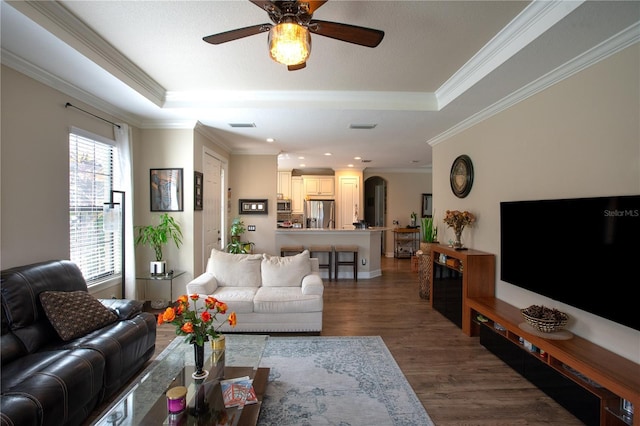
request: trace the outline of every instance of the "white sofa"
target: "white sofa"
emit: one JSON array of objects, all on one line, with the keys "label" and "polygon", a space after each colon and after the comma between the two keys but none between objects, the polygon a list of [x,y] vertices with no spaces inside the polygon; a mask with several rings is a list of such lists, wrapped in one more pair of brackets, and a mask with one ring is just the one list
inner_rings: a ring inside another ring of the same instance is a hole
[{"label": "white sofa", "polygon": [[[281,257],[264,254],[231,254],[214,249],[211,253],[204,273],[187,284],[187,294],[211,295],[228,305],[227,315],[235,310],[237,317],[237,325],[232,329],[227,323],[221,327],[219,331],[248,332],[320,332],[322,328],[323,298],[324,285],[319,273],[318,259],[310,257],[308,249],[298,255]],[[218,320],[223,320],[226,316],[218,315]]]}]

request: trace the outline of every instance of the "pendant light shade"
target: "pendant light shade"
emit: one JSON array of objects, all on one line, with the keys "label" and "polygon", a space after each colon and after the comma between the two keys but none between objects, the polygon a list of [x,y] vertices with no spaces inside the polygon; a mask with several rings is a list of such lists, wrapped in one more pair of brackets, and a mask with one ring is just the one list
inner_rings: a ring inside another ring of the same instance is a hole
[{"label": "pendant light shade", "polygon": [[300,25],[293,23],[281,23],[274,26],[270,29],[268,38],[270,55],[273,60],[279,63],[289,66],[305,63],[309,56],[311,48],[311,38],[308,29]]}]

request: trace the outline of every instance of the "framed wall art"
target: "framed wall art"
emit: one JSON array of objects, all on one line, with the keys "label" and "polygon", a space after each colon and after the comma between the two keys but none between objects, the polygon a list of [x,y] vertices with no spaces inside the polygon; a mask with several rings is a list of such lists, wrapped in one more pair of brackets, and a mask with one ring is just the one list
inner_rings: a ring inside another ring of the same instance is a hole
[{"label": "framed wall art", "polygon": [[422,217],[432,217],[433,203],[433,199],[432,194],[424,194],[423,192],[422,197]]},{"label": "framed wall art", "polygon": [[183,168],[159,168],[157,169],[150,169],[150,210],[153,212],[183,211]]},{"label": "framed wall art", "polygon": [[239,199],[239,214],[268,214],[268,199]]},{"label": "framed wall art", "polygon": [[195,171],[194,174],[194,210],[203,210],[203,173]]}]

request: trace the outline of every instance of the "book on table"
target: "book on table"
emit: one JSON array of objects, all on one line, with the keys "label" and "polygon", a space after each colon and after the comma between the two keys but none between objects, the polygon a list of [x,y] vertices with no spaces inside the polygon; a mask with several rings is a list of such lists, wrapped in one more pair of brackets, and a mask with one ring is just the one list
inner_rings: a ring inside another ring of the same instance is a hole
[{"label": "book on table", "polygon": [[247,376],[230,379],[220,381],[221,389],[225,406],[227,408],[248,405],[257,403],[257,397],[252,382],[254,381]]}]

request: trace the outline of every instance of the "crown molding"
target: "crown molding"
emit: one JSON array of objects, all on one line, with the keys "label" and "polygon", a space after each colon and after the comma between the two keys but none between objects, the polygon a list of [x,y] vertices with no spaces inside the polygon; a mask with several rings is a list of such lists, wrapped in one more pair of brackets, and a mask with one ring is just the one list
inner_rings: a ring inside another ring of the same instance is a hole
[{"label": "crown molding", "polygon": [[424,92],[389,92],[337,91],[193,91],[178,92],[170,90],[166,95],[166,100],[163,107],[168,108],[292,108],[300,109],[302,108],[347,109],[391,110],[396,111],[437,111],[438,103],[435,94]]},{"label": "crown molding", "polygon": [[139,67],[107,42],[98,34],[71,13],[58,2],[52,1],[8,1],[7,3],[65,42],[149,100],[158,106],[162,106],[165,99],[166,90]]},{"label": "crown molding", "polygon": [[443,108],[485,77],[566,16],[581,5],[584,1],[546,1],[534,0],[516,17],[441,86],[435,91],[439,109]]},{"label": "crown molding", "polygon": [[612,37],[532,82],[526,85],[490,106],[462,121],[446,131],[426,142],[433,147],[459,133],[493,116],[579,72],[640,41],[640,23],[636,23]]}]

